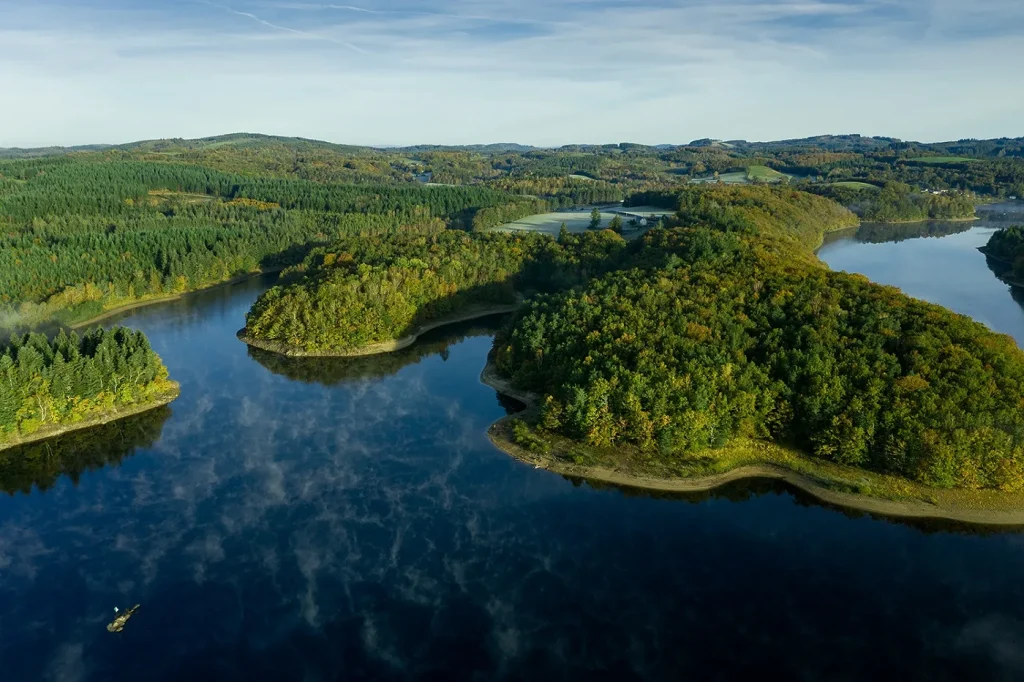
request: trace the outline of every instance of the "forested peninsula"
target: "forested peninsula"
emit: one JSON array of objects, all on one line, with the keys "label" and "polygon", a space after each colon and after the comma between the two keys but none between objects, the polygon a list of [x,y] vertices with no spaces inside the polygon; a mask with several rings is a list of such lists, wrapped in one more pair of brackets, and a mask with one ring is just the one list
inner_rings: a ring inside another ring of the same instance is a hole
[{"label": "forested peninsula", "polygon": [[154,351],[143,333],[120,327],[107,330],[96,328],[79,337],[76,333],[61,332],[51,340],[42,334],[32,333],[14,336],[0,348],[0,450],[122,418],[167,404],[178,396],[180,386],[168,378],[167,369]]},{"label": "forested peninsula", "polygon": [[[802,473],[830,490],[896,498],[933,498],[927,490],[1024,491],[1024,355],[1013,341],[967,318],[850,274],[830,272],[810,252],[821,236],[794,231],[783,216],[751,201],[748,190],[711,189],[681,194],[678,220],[687,227],[649,233],[636,247],[637,259],[574,290],[533,298],[495,340],[493,378],[535,401],[535,409],[494,429],[495,442],[512,452],[577,473],[600,469],[629,472],[620,482],[695,478],[713,480],[737,468],[762,466]],[[992,500],[983,493],[968,504],[988,504]]]}]

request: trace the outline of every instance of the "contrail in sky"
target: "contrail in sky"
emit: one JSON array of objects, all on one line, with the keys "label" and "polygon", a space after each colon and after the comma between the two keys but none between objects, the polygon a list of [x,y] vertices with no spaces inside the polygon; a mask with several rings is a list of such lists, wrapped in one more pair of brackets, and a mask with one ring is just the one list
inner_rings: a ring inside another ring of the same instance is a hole
[{"label": "contrail in sky", "polygon": [[451,18],[484,21],[529,24],[546,24],[550,22],[521,17],[499,18],[489,16],[420,11],[414,10],[379,10],[350,5],[328,4],[306,4],[298,3],[279,5],[283,8],[302,9],[330,9],[377,15],[400,15],[434,17]]},{"label": "contrail in sky", "polygon": [[277,30],[291,33],[314,39],[326,41],[341,45],[361,54],[368,54],[367,51],[349,42],[330,37],[275,24],[264,19],[254,14],[238,10],[226,5],[220,5],[204,0],[198,0],[203,4],[220,9],[224,10],[233,14],[251,19],[267,27]]}]

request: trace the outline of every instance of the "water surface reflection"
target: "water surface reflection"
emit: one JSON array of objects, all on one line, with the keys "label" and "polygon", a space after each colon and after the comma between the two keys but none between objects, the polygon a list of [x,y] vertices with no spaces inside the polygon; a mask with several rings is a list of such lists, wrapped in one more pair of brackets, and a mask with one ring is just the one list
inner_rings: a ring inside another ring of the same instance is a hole
[{"label": "water surface reflection", "polygon": [[[43,478],[46,489],[0,497],[0,664],[4,680],[386,680],[598,679],[711,680],[770,674],[790,679],[1019,679],[1024,674],[1023,538],[1017,533],[985,535],[922,529],[823,508],[772,482],[750,481],[684,499],[599,488],[522,465],[490,446],[485,428],[512,408],[478,380],[491,344],[491,336],[464,329],[382,364],[280,363],[251,353],[233,336],[264,282],[254,282],[131,313],[123,321],[146,332],[183,388],[155,439],[117,436],[104,451],[136,453],[78,478]],[[114,606],[140,602],[143,607],[119,636],[105,632]]]}]

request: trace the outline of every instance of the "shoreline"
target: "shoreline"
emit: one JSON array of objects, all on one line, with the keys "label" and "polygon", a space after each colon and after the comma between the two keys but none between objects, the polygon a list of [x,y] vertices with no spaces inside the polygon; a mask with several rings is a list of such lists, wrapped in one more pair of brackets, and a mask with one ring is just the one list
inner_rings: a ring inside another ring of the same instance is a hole
[{"label": "shoreline", "polygon": [[512,313],[519,307],[520,303],[496,305],[463,311],[462,313],[450,315],[421,326],[414,332],[398,339],[370,344],[358,348],[342,351],[331,350],[323,351],[308,351],[276,341],[269,341],[255,338],[248,335],[247,328],[240,329],[235,336],[249,346],[288,357],[359,357],[389,353],[404,349],[411,345],[424,333],[448,325],[500,314]]},{"label": "shoreline", "polygon": [[100,322],[116,315],[152,305],[180,300],[190,295],[205,292],[223,287],[241,283],[260,276],[281,272],[286,266],[281,266],[236,276],[227,280],[196,289],[173,294],[168,294],[146,299],[142,299],[114,307],[88,319],[68,324],[69,329],[76,330]]},{"label": "shoreline", "polygon": [[55,424],[43,427],[31,434],[0,442],[0,452],[21,446],[61,436],[72,432],[105,424],[146,412],[156,408],[170,404],[180,396],[180,386],[177,382],[173,382],[173,389],[158,395],[151,401],[140,404],[127,405],[109,412],[69,424]]},{"label": "shoreline", "polygon": [[[479,378],[482,383],[525,404],[528,408],[524,412],[504,417],[488,427],[488,437],[496,447],[517,460],[562,475],[602,482],[624,487],[665,492],[704,492],[746,478],[768,478],[782,481],[827,504],[889,517],[946,520],[979,525],[1008,526],[1024,526],[1024,494],[983,491],[950,490],[931,488],[907,481],[908,490],[930,496],[930,500],[917,498],[891,499],[827,488],[829,482],[840,483],[825,470],[839,466],[827,466],[806,458],[801,462],[809,466],[810,474],[769,462],[744,464],[722,472],[695,476],[663,477],[626,471],[608,466],[571,463],[556,456],[529,451],[513,442],[508,435],[509,424],[515,419],[535,416],[537,396],[516,389],[498,375],[490,356]],[[1020,506],[1012,509],[1001,509],[985,505],[985,498],[1009,500],[1011,496],[1019,498]],[[881,479],[881,474],[850,468],[849,475],[863,479]],[[973,506],[956,501],[954,497],[967,497],[980,504]]]},{"label": "shoreline", "polygon": [[922,223],[935,222],[970,222],[980,220],[983,218],[976,215],[971,217],[949,218],[930,218],[896,221],[866,221],[866,222],[885,225],[901,225]]},{"label": "shoreline", "polygon": [[[987,258],[995,262],[1008,267],[1012,269],[1015,263],[1003,258],[990,254],[987,249],[987,246],[978,247],[978,251],[979,251]],[[1020,288],[1024,288],[1024,281],[1021,281],[1001,275],[996,274],[996,278],[1004,283],[1012,287]]]}]

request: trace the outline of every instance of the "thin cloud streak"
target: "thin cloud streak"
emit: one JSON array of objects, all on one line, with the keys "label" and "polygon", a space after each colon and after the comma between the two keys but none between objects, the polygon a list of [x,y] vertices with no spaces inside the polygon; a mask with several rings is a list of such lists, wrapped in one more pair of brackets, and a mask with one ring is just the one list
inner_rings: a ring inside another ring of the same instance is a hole
[{"label": "thin cloud streak", "polygon": [[361,54],[368,54],[367,51],[349,42],[317,34],[272,23],[252,13],[238,10],[226,5],[219,5],[207,2],[203,2],[203,4],[229,12],[233,14],[251,19],[264,26],[277,30],[290,33],[317,40],[323,40],[341,45]]},{"label": "thin cloud streak", "polygon": [[527,24],[540,24],[557,23],[522,17],[511,16],[507,17],[457,13],[435,12],[411,10],[378,10],[349,5],[325,4],[321,5],[313,4],[284,4],[277,6],[284,9],[307,10],[338,10],[372,15],[449,18],[476,21]]}]

